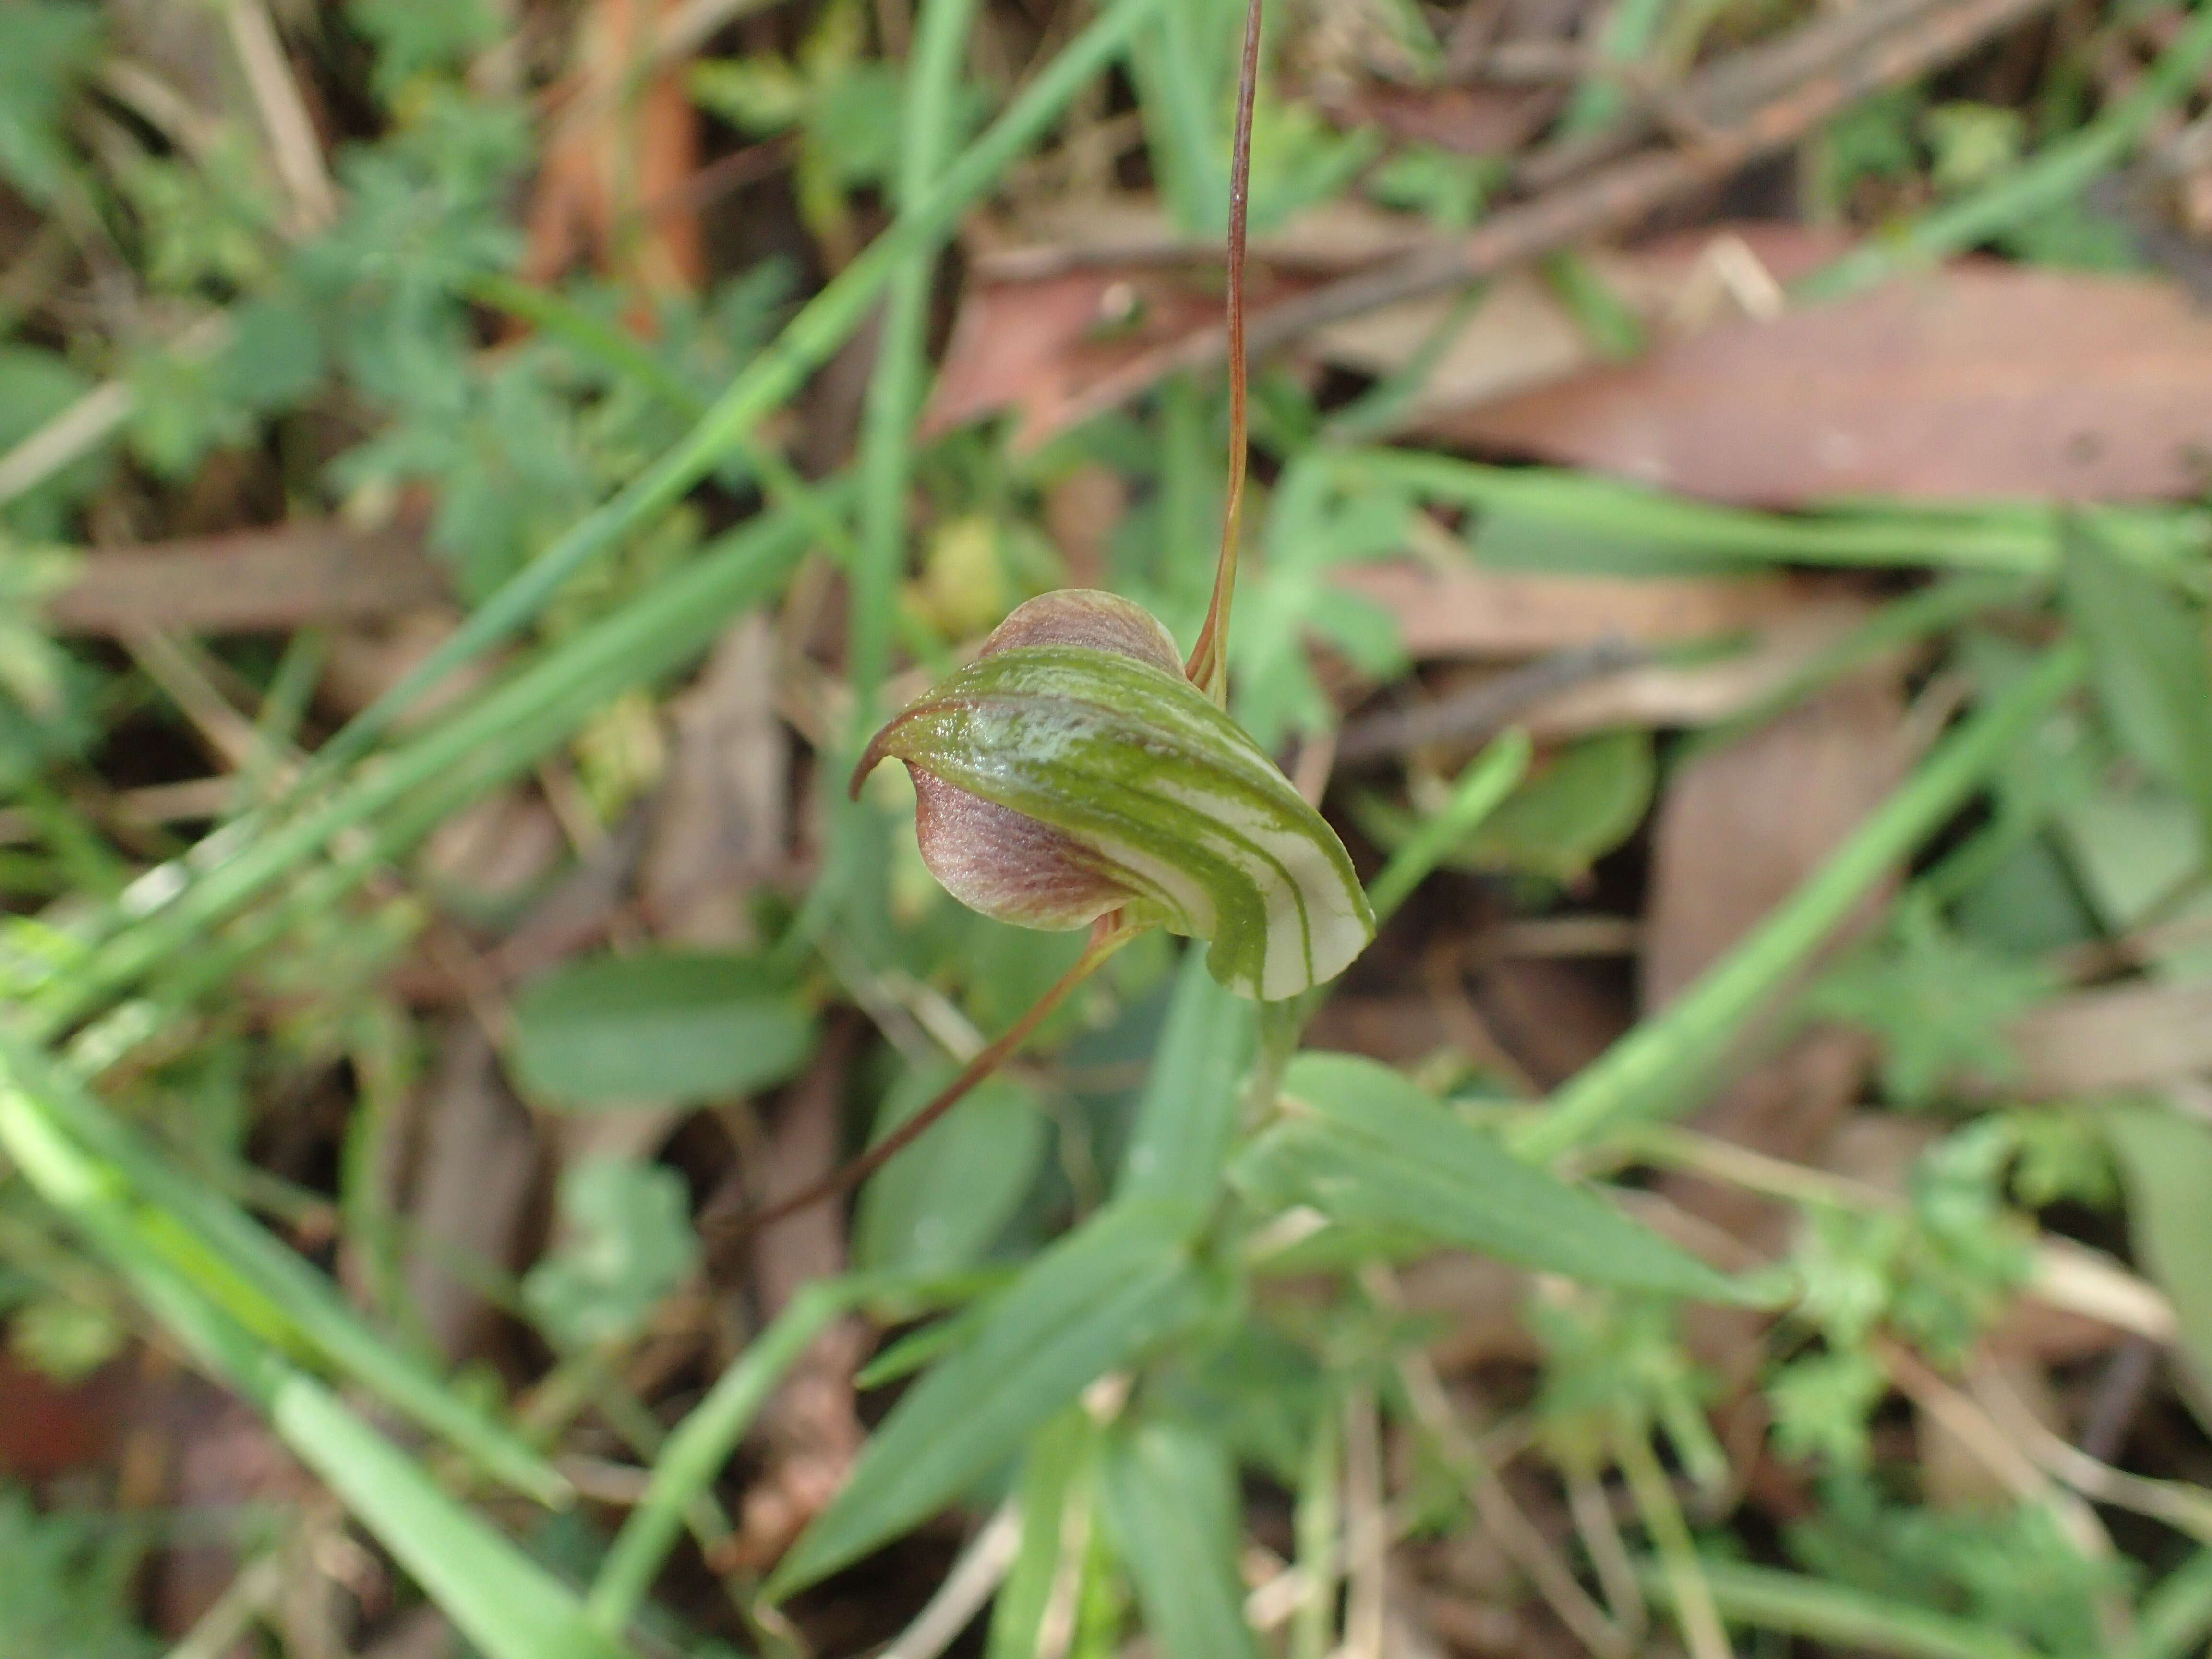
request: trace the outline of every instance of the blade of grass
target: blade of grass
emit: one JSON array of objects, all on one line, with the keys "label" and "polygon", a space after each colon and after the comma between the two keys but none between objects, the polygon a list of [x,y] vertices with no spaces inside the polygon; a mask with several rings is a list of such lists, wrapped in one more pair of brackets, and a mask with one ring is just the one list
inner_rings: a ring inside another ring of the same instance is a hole
[{"label": "blade of grass", "polygon": [[853,1306],[865,1287],[856,1279],[819,1282],[805,1286],[759,1335],[672,1433],[653,1469],[644,1499],[625,1522],[585,1602],[586,1617],[603,1632],[617,1635],[634,1616],[682,1532],[686,1514],[721,1470],[775,1388],[819,1334]]},{"label": "blade of grass", "polygon": [[[1701,1558],[1703,1577],[1723,1616],[1741,1623],[1843,1647],[1898,1656],[1899,1659],[2035,1659],[2031,1650],[1975,1624],[1877,1599],[1866,1594],[1795,1573]],[[1646,1563],[1638,1571],[1644,1589],[1656,1599],[1672,1602],[1673,1580],[1661,1564]]]},{"label": "blade of grass", "polygon": [[[1352,479],[1400,485],[1436,502],[1484,514],[1507,514],[1564,539],[1672,560],[1692,559],[1705,564],[1788,562],[1842,568],[1938,568],[2020,577],[2046,577],[2057,567],[2057,517],[2046,508],[1997,503],[1951,509],[1842,504],[1819,514],[1783,516],[1692,501],[1612,479],[1537,468],[1498,467],[1409,449],[1346,449],[1337,462]],[[2193,509],[2106,508],[2085,513],[2086,520],[2133,556],[2165,560],[2192,558],[2202,550],[2208,533],[2205,515]]]},{"label": "blade of grass", "polygon": [[2077,645],[2055,647],[2006,694],[1948,736],[1906,782],[1871,815],[1841,848],[1758,927],[1659,1016],[1641,1024],[1554,1094],[1549,1111],[1515,1133],[1511,1142],[1523,1156],[1547,1160],[1591,1140],[1624,1120],[1659,1115],[1681,1103],[1681,1092],[1794,975],[1877,882],[1958,811],[2004,755],[2084,674],[2086,658]]},{"label": "blade of grass", "polygon": [[2045,147],[2008,173],[1960,201],[1925,215],[1896,234],[1869,243],[1794,284],[1793,298],[1834,300],[1864,289],[1887,277],[1971,248],[2043,212],[2062,205],[2117,166],[2142,143],[2159,118],[2189,98],[2212,58],[2212,9],[2198,9],[2131,94],[2079,131]]},{"label": "blade of grass", "polygon": [[362,1323],[326,1279],[215,1191],[175,1171],[88,1094],[14,1038],[0,1031],[0,1088],[15,1098],[17,1120],[88,1165],[95,1158],[109,1177],[108,1195],[134,1217],[140,1247],[155,1249],[203,1296],[239,1322],[301,1354],[312,1354],[463,1452],[489,1474],[544,1504],[562,1504],[573,1495],[567,1481],[507,1431],[475,1410],[439,1377]]},{"label": "blade of grass", "polygon": [[[853,592],[847,672],[854,699],[848,744],[855,755],[877,722],[879,689],[889,666],[914,459],[913,429],[923,401],[931,301],[940,238],[915,250],[890,281],[860,442],[860,558],[852,568]],[[914,212],[927,200],[956,138],[957,96],[975,0],[925,0],[909,60],[895,201],[902,212]]]},{"label": "blade of grass", "polygon": [[2146,1595],[2139,1608],[2136,1635],[2126,1659],[2183,1659],[2186,1654],[2203,1651],[2209,1632],[2212,1632],[2212,1551],[2207,1549],[2172,1571]]},{"label": "blade of grass", "polygon": [[27,1179],[115,1265],[149,1309],[206,1367],[261,1407],[283,1443],[332,1490],[488,1659],[629,1659],[629,1650],[590,1626],[575,1596],[480,1518],[453,1501],[411,1460],[210,1299],[176,1263],[171,1245],[153,1233],[161,1214],[132,1199],[124,1175],[71,1141],[16,1075],[0,1076],[0,1144]]},{"label": "blade of grass", "polygon": [[803,528],[788,514],[759,518],[626,605],[527,664],[470,704],[382,757],[309,811],[283,823],[265,816],[242,820],[234,833],[144,879],[174,888],[175,896],[107,941],[29,1000],[29,1035],[49,1037],[145,973],[204,944],[208,932],[346,834],[427,788],[447,804],[482,793],[527,764],[576,727],[608,696],[677,667],[710,643],[731,615],[772,597],[807,544]]},{"label": "blade of grass", "polygon": [[459,666],[525,626],[569,577],[679,501],[730,453],[732,444],[790,398],[842,345],[887,284],[918,254],[944,239],[967,210],[1055,123],[1076,92],[1120,56],[1137,32],[1165,9],[1169,0],[1115,0],[1049,64],[990,128],[948,168],[922,201],[902,211],[890,227],[801,308],[771,344],[741,373],[678,444],[624,489],[586,517],[483,604],[453,635],[345,726],[318,756],[323,775],[362,756],[403,711]]},{"label": "blade of grass", "polygon": [[1427,819],[1391,858],[1370,887],[1369,895],[1379,929],[1451,850],[1495,811],[1525,776],[1534,750],[1527,733],[1516,730],[1499,737],[1462,771],[1443,809]]}]

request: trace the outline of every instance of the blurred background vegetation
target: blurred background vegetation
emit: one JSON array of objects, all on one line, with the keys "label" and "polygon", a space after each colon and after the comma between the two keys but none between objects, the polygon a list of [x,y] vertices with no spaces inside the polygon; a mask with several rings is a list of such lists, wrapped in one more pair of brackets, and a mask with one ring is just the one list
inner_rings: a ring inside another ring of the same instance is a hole
[{"label": "blurred background vegetation", "polygon": [[2179,1659],[2212,1640],[2212,8],[2157,0],[1273,0],[1252,190],[1255,489],[1232,653],[1234,712],[1342,831],[1387,926],[1329,996],[1257,1011],[1157,933],[1119,955],[1006,1070],[856,1195],[754,1234],[744,1219],[895,1126],[1075,959],[1082,941],[972,916],[927,878],[896,768],[844,799],[859,738],[1038,592],[1110,586],[1191,641],[1207,597],[1225,472],[1221,264],[1240,3],[1202,0],[10,0],[0,29],[0,1659],[989,1654],[994,1659],[1803,1655]]}]

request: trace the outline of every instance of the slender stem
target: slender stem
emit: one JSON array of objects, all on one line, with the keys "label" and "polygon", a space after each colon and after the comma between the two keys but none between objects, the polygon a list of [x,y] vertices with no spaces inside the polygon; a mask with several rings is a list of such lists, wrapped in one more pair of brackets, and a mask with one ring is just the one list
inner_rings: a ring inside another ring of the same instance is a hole
[{"label": "slender stem", "polygon": [[1243,506],[1249,462],[1245,279],[1251,139],[1261,53],[1262,0],[1248,0],[1231,178],[1231,206],[1227,251],[1228,374],[1231,398],[1230,459],[1223,536],[1207,616],[1186,668],[1186,677],[1219,704],[1226,702],[1226,642],[1240,541]]},{"label": "slender stem", "polygon": [[975,1054],[945,1087],[923,1108],[865,1152],[795,1194],[772,1203],[766,1211],[738,1221],[735,1236],[746,1238],[787,1218],[859,1185],[921,1138],[971,1091],[999,1069],[1061,1002],[1115,952],[1139,932],[1115,910],[1095,922],[1089,944],[1076,963],[1010,1029]]}]

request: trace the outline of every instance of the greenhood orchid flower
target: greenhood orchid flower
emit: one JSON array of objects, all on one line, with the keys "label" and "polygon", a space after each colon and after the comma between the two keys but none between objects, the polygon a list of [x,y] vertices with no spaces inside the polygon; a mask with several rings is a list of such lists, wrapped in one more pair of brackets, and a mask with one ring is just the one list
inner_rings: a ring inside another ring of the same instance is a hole
[{"label": "greenhood orchid flower", "polygon": [[1218,981],[1246,995],[1273,1001],[1296,995],[1339,974],[1373,938],[1374,917],[1340,841],[1247,733],[1188,678],[1167,631],[1141,607],[1108,592],[1062,589],[1024,604],[990,635],[975,661],[907,707],[875,735],[854,782],[887,757],[906,763],[917,789],[917,836],[926,865],[956,898],[991,917],[1033,928],[1077,929],[1118,910],[1130,928],[1154,925],[1211,943],[1207,966]]}]

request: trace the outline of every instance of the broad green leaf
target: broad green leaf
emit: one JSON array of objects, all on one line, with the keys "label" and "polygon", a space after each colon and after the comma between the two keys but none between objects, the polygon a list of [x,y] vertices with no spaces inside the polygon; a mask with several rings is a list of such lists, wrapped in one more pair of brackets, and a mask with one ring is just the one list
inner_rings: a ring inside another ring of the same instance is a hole
[{"label": "broad green leaf", "polygon": [[1430,1240],[1596,1284],[1725,1303],[1742,1303],[1747,1295],[1729,1279],[1594,1195],[1516,1158],[1491,1135],[1462,1121],[1387,1065],[1354,1055],[1310,1052],[1291,1061],[1281,1089],[1291,1110],[1239,1158],[1232,1176],[1257,1201],[1276,1210],[1304,1203],[1346,1224],[1419,1233]]},{"label": "broad green leaf", "polygon": [[[855,1265],[865,1271],[939,1272],[971,1265],[993,1244],[1030,1187],[1047,1136],[1043,1112],[1030,1087],[1001,1075],[982,1083],[944,1120],[870,1180],[860,1198],[853,1243]],[[893,1088],[878,1115],[878,1139],[927,1104],[953,1074],[949,1065],[910,1072]]]},{"label": "broad green leaf", "polygon": [[553,1105],[584,1109],[726,1097],[785,1080],[801,1069],[813,1048],[815,1022],[791,988],[755,962],[737,957],[653,951],[629,957],[603,957],[560,969],[533,983],[516,1002],[514,1057],[520,1081],[533,1095]]},{"label": "broad green leaf", "polygon": [[1115,1437],[1108,1451],[1103,1490],[1114,1545],[1133,1583],[1155,1651],[1164,1659],[1238,1659],[1258,1652],[1243,1614],[1243,1591],[1236,1569],[1240,1510],[1232,1463],[1218,1443],[1192,1427],[1156,1421]]},{"label": "broad green leaf", "polygon": [[1071,1404],[1097,1377],[1127,1364],[1198,1312],[1201,1293],[1194,1265],[1175,1231],[1152,1206],[1115,1204],[1046,1251],[1004,1292],[975,1337],[913,1387],[878,1430],[836,1502],[797,1541],[768,1589],[779,1600],[848,1565],[957,1498],[969,1486],[1012,1458],[1033,1431]]},{"label": "broad green leaf", "polygon": [[673,1170],[617,1158],[586,1158],[563,1172],[557,1197],[562,1232],[554,1250],[532,1267],[522,1284],[524,1300],[543,1332],[564,1348],[583,1348],[640,1330],[654,1307],[688,1278],[697,1260],[697,1240],[689,1218],[689,1194],[682,1177]]},{"label": "broad green leaf", "polygon": [[629,1650],[586,1622],[576,1595],[444,1492],[420,1467],[358,1418],[323,1386],[295,1373],[277,1386],[269,1414],[285,1444],[337,1495],[470,1641],[491,1659],[622,1659]]},{"label": "broad green leaf", "polygon": [[2203,842],[2212,845],[2212,672],[2203,613],[2181,592],[2135,562],[2114,555],[2092,532],[2075,525],[2065,534],[2061,590],[2067,611],[2090,648],[2093,683],[2118,739],[2137,760],[2184,793],[2194,805]]},{"label": "broad green leaf", "polygon": [[1241,1105],[1238,1085],[1252,1055],[1257,1018],[1253,1006],[1233,995],[1210,978],[1197,951],[1192,951],[1182,966],[1143,1094],[1116,1188],[1117,1197],[1157,1201],[1185,1218],[1188,1231],[1194,1231],[1212,1212],[1221,1188]]},{"label": "broad green leaf", "polygon": [[1091,867],[1128,893],[1139,918],[1210,942],[1209,970],[1242,994],[1271,1000],[1291,997],[1340,973],[1372,937],[1372,915],[1341,842],[1249,736],[1182,676],[1115,651],[1075,646],[1018,646],[981,658],[905,709],[877,737],[869,758],[892,756],[959,790],[1017,813],[1071,840]]},{"label": "broad green leaf", "polygon": [[2130,1229],[2137,1259],[2172,1302],[2179,1323],[2185,1394],[2200,1419],[2212,1427],[2212,1128],[2169,1110],[2141,1105],[2114,1107],[2105,1115],[2106,1127],[2122,1170],[2127,1196]]}]

